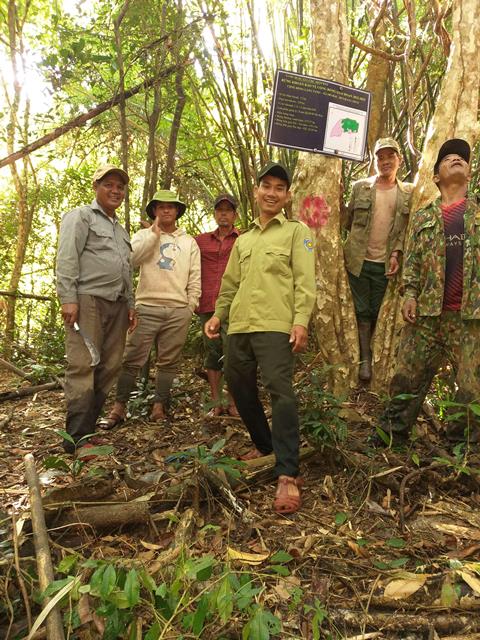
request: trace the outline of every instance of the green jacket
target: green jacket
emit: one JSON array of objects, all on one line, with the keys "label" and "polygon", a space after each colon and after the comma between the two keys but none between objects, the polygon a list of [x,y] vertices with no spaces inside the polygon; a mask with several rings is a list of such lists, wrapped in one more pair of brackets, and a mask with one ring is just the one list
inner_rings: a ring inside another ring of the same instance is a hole
[{"label": "green jacket", "polygon": [[307,328],[315,299],[315,270],[314,247],[310,230],[303,223],[288,219],[281,213],[276,216],[262,229],[257,217],[250,229],[239,237],[233,247],[223,278],[214,313],[223,322],[229,319],[228,334],[264,331],[290,333],[293,325],[301,325]]},{"label": "green jacket", "polygon": [[[350,232],[344,246],[345,263],[348,271],[358,277],[361,271],[367,250],[376,191],[376,176],[354,182],[352,193],[343,226]],[[397,250],[403,251],[406,228],[407,228],[411,195],[413,184],[404,182],[397,179],[397,197],[394,222],[388,238],[386,256],[386,272],[389,267],[389,259],[392,252]]]},{"label": "green jacket", "polygon": [[[405,298],[412,298],[417,300],[417,316],[438,316],[442,313],[444,291],[446,252],[443,220],[440,199],[414,214],[409,232],[403,271],[403,287]],[[480,319],[480,207],[475,197],[468,197],[464,219],[463,295],[461,311],[462,319]]]}]

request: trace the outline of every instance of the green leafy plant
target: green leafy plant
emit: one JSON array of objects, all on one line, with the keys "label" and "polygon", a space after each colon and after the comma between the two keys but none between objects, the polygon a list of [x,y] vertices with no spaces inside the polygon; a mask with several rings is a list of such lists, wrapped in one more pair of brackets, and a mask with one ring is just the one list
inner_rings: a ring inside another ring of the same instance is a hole
[{"label": "green leafy plant", "polygon": [[225,439],[220,439],[214,443],[210,449],[203,445],[180,452],[169,455],[166,460],[167,462],[180,464],[191,463],[214,470],[221,470],[231,477],[236,478],[241,477],[240,469],[246,466],[244,462],[232,458],[228,456],[219,456],[217,455],[225,445]]},{"label": "green leafy plant", "polygon": [[[82,448],[94,434],[87,434],[76,442],[65,430],[55,430],[56,433],[75,447],[74,457],[72,461],[65,456],[55,456],[57,455],[47,456],[43,461],[43,465],[45,469],[55,469],[70,473],[73,479],[77,478],[86,463],[85,457],[94,456],[103,456],[110,455],[113,451],[113,445],[101,445],[90,447],[82,452]],[[91,468],[91,475],[97,473],[95,468]]]},{"label": "green leafy plant", "polygon": [[[208,626],[210,638],[213,628],[220,632],[235,617],[242,629],[242,640],[267,640],[281,632],[281,620],[257,601],[264,587],[260,579],[247,572],[236,572],[210,555],[193,558],[182,554],[159,585],[144,567],[121,561],[111,562],[94,559],[83,561],[77,554],[64,557],[56,569],[67,576],[51,583],[41,597],[60,595],[61,589],[68,590],[68,595],[61,600],[61,606],[66,607],[65,623],[73,632],[80,624],[77,605],[82,595],[88,594],[91,609],[102,618],[105,626],[104,639],[135,638],[136,621],[139,616],[150,621],[150,625],[143,638],[153,640],[171,636],[172,631],[180,629],[189,637],[201,637]],[[277,558],[273,557],[273,566],[278,566],[294,558],[284,552],[279,552]]]},{"label": "green leafy plant", "polygon": [[312,627],[313,640],[320,640],[320,628],[323,622],[327,617],[328,613],[322,603],[316,598],[313,605],[308,604],[304,605],[304,612],[307,614],[311,613],[312,617],[311,621]]},{"label": "green leafy plant", "polygon": [[314,372],[310,374],[308,383],[303,386],[301,394],[302,398],[301,422],[304,433],[316,443],[325,444],[333,444],[345,441],[348,433],[346,421],[340,415],[343,399],[335,396],[325,390],[321,373]]}]

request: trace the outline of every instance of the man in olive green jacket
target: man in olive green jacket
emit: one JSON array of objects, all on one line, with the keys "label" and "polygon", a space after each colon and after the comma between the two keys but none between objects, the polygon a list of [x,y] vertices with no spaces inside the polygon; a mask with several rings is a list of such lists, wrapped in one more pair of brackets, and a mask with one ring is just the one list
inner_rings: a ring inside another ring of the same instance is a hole
[{"label": "man in olive green jacket", "polygon": [[[470,148],[466,140],[452,139],[445,142],[440,149],[434,169],[434,179],[441,193],[440,198],[414,215],[405,257],[403,284],[405,298],[402,313],[407,324],[403,330],[396,368],[390,387],[391,401],[381,419],[382,427],[390,434],[407,434],[417,417],[435,374],[444,363],[451,362],[456,378],[457,391],[455,401],[463,405],[480,400],[480,264],[480,208],[477,198],[467,196],[467,189],[470,176]],[[453,439],[467,437],[478,439],[475,415],[467,406],[463,408],[456,406],[456,420],[449,421],[447,435]]]},{"label": "man in olive green jacket", "polygon": [[360,180],[354,184],[344,226],[350,232],[344,247],[345,260],[354,302],[358,325],[361,362],[359,372],[360,381],[369,381],[371,377],[371,338],[388,282],[388,278],[395,276],[399,270],[408,220],[410,199],[413,185],[399,180],[397,174],[401,161],[400,148],[397,142],[391,138],[378,139],[375,148],[377,174],[369,178]]},{"label": "man in olive green jacket", "polygon": [[[315,277],[313,244],[309,229],[301,222],[286,219],[281,210],[290,198],[290,176],[281,164],[270,162],[258,172],[258,185],[254,191],[259,214],[249,231],[240,236],[233,247],[224,275],[214,314],[205,326],[205,333],[210,338],[218,337],[220,324],[228,319],[228,337],[225,376],[240,415],[248,429],[255,448],[242,458],[249,459],[275,452],[278,484],[274,508],[279,513],[292,513],[300,507],[299,454],[299,424],[295,397],[292,386],[294,354],[304,350],[307,343],[307,329],[315,298]],[[272,433],[258,395],[257,382],[257,365],[260,369],[263,383],[272,398]]]}]

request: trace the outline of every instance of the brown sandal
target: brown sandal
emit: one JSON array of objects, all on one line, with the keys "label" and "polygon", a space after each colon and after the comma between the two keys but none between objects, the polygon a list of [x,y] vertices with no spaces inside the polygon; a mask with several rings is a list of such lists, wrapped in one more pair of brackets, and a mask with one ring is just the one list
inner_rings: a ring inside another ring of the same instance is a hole
[{"label": "brown sandal", "polygon": [[112,411],[107,418],[105,418],[99,421],[98,424],[99,427],[104,430],[109,430],[113,429],[126,421],[126,417],[113,411]]},{"label": "brown sandal", "polygon": [[303,480],[300,478],[296,478],[283,475],[279,475],[278,482],[274,504],[274,509],[276,513],[285,514],[295,513],[301,507],[302,501],[300,492],[300,488],[303,484]]},{"label": "brown sandal", "polygon": [[257,459],[265,456],[266,454],[261,453],[258,449],[254,448],[247,452],[246,454],[239,456],[239,460],[245,461]]}]

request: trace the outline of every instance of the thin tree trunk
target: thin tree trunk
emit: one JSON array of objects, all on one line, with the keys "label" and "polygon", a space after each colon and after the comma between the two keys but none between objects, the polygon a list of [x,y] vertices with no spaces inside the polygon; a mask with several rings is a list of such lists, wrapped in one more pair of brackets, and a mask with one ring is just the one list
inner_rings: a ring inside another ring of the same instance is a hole
[{"label": "thin tree trunk", "polygon": [[[117,63],[119,72],[119,103],[120,119],[121,141],[121,148],[122,168],[128,175],[128,133],[126,113],[125,82],[125,76],[124,61],[122,49],[121,24],[129,8],[130,0],[125,0],[124,4],[116,17],[114,21],[114,32]],[[130,210],[129,191],[128,185],[125,192],[124,207],[124,217],[125,227],[128,233],[130,232]]]}]

